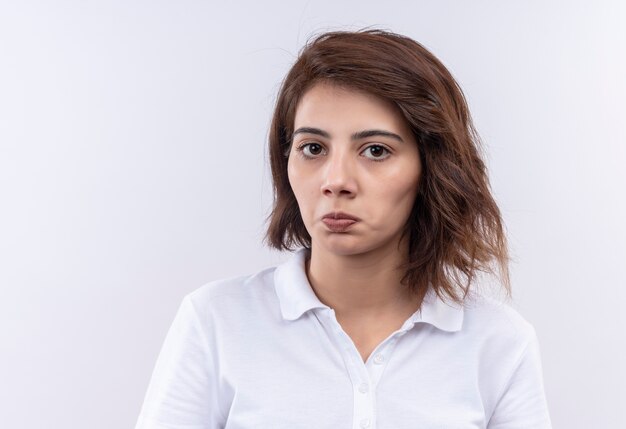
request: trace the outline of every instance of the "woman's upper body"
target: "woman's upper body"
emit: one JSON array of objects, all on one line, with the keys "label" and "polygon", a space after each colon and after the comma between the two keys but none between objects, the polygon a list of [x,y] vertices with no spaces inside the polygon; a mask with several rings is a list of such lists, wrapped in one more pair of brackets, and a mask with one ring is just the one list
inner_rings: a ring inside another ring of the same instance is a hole
[{"label": "woman's upper body", "polygon": [[533,326],[511,307],[492,298],[477,295],[460,307],[444,301],[429,291],[419,310],[406,319],[402,325],[379,343],[365,361],[354,343],[336,319],[334,310],[318,299],[307,278],[306,263],[310,250],[301,248],[285,262],[251,275],[213,281],[196,290],[184,298],[159,355],[135,429],[226,429],[373,428],[381,429],[446,428],[551,428],[545,396],[538,339]]},{"label": "woman's upper body", "polygon": [[[550,422],[544,394],[538,341],[533,327],[510,307],[474,293],[477,271],[492,272],[494,261],[504,275],[502,285],[510,293],[507,268],[508,256],[503,222],[490,188],[476,135],[463,94],[448,70],[425,47],[406,37],[377,30],[360,32],[331,32],[320,36],[304,48],[282,84],[270,129],[269,148],[275,199],[265,240],[278,251],[301,247],[287,263],[250,275],[211,282],[186,297],[162,347],[136,429],[296,428],[550,428]],[[451,297],[450,305],[441,297]]]}]

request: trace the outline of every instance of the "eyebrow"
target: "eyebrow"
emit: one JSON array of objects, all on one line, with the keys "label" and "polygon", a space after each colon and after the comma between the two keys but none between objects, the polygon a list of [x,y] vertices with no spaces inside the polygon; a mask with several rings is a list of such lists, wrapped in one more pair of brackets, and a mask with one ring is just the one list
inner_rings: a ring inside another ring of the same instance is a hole
[{"label": "eyebrow", "polygon": [[[351,135],[351,140],[357,140],[375,136],[389,137],[404,143],[404,140],[397,134],[388,131],[373,129],[371,130],[366,130],[357,132]],[[294,132],[292,136],[292,142],[297,134],[304,133],[313,134],[321,136],[327,138],[331,137],[329,133],[325,131],[318,128],[310,127],[301,127]]]}]

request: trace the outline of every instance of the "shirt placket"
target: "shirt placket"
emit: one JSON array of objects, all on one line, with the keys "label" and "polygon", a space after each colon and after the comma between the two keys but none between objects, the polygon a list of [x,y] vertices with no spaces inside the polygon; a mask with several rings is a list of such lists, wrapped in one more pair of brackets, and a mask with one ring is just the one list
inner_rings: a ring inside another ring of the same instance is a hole
[{"label": "shirt placket", "polygon": [[337,320],[333,309],[326,309],[320,319],[325,329],[340,352],[345,363],[353,388],[354,405],[353,410],[353,429],[376,429],[376,387],[386,367],[390,355],[398,340],[412,325],[407,321],[402,328],[392,334],[378,345],[364,363],[360,354],[354,343],[347,333],[343,330]]}]

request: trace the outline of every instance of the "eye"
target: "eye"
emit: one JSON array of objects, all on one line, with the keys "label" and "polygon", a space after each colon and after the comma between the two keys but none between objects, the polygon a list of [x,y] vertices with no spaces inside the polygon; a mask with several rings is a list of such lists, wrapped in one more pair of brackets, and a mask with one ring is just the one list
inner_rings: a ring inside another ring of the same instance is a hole
[{"label": "eye", "polygon": [[[297,148],[297,150],[301,151],[304,156],[308,158],[311,158],[319,154],[320,149],[321,151],[321,147],[319,144],[315,143],[305,143]],[[312,154],[306,153],[305,148],[308,148],[307,147],[314,152]]]},{"label": "eye", "polygon": [[[370,153],[374,155],[374,158],[370,158],[371,160],[376,161],[382,161],[389,157],[387,156],[383,157],[378,154],[384,154],[385,152],[390,153],[390,151],[383,146],[379,145],[370,145],[364,150],[367,151],[365,152],[370,151]],[[373,148],[377,149],[373,151],[369,150]]]},{"label": "eye", "polygon": [[[316,143],[304,143],[296,148],[300,155],[306,159],[313,159],[317,157],[323,148],[320,144]],[[380,156],[385,153],[392,153],[387,148],[381,145],[375,144],[369,146],[365,148],[364,152],[368,152],[374,157],[367,157],[370,161],[379,162],[386,160],[390,156]],[[308,148],[310,150],[305,150]]]}]

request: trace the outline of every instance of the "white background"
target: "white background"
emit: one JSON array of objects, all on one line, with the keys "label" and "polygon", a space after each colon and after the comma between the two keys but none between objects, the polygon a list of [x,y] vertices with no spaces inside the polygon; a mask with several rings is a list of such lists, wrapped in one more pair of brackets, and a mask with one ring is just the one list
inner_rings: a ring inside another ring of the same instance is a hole
[{"label": "white background", "polygon": [[444,62],[464,89],[477,127],[486,145],[492,185],[507,224],[513,257],[514,307],[536,327],[542,350],[546,394],[555,429],[623,428],[626,399],[625,225],[626,213],[626,5],[619,1],[413,1],[299,1],[229,2],[189,1],[6,1],[0,4],[0,423],[3,428],[104,429],[133,427],[161,344],[183,296],[212,279],[251,273],[285,260],[289,255],[270,251],[260,244],[272,199],[267,146],[269,123],[278,87],[306,39],[315,32],[375,26],[407,35],[422,43]]}]

